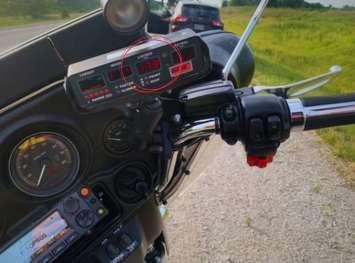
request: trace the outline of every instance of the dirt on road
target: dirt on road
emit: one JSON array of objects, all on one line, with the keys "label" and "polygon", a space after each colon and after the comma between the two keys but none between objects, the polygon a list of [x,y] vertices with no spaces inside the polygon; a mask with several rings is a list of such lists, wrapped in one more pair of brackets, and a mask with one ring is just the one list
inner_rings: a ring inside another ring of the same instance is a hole
[{"label": "dirt on road", "polygon": [[183,195],[178,197],[170,206],[167,230],[170,238],[170,263],[224,262],[320,262],[324,263],[347,262],[355,262],[355,192],[348,187],[339,175],[334,163],[334,158],[330,152],[313,133],[295,134],[291,140],[282,146],[273,164],[267,169],[249,168],[245,163],[245,154],[241,147],[223,146],[217,153],[216,159],[204,169],[203,174]]}]

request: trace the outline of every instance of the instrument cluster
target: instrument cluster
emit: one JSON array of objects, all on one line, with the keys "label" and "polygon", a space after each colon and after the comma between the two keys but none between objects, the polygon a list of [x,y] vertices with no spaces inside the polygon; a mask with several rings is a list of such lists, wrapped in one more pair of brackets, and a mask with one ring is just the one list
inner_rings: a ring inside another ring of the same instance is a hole
[{"label": "instrument cluster", "polygon": [[66,84],[66,91],[71,101],[81,110],[89,112],[95,110],[106,109],[111,106],[119,106],[124,107],[128,104],[150,100],[164,92],[178,88],[207,76],[211,72],[212,64],[210,60],[208,48],[201,38],[192,31],[188,29],[173,34],[162,37],[148,37],[127,48],[105,54],[76,63],[69,66]]},{"label": "instrument cluster", "polygon": [[63,135],[49,132],[44,132],[31,135],[20,142],[12,151],[9,162],[9,172],[11,180],[18,189],[27,194],[38,197],[49,197],[64,191],[74,182],[78,175],[80,166],[80,158],[78,150],[72,141]]}]

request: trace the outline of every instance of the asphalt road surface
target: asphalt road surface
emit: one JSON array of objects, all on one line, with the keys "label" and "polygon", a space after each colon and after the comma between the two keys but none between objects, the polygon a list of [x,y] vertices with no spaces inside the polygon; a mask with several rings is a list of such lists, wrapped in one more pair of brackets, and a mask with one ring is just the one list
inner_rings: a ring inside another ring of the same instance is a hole
[{"label": "asphalt road surface", "polygon": [[[170,251],[169,262],[176,263],[223,262],[268,262],[272,263],[285,262],[316,263],[355,262],[355,194],[342,180],[337,171],[334,158],[330,152],[313,133],[294,134],[292,139],[283,145],[274,163],[267,169],[262,170],[246,167],[244,153],[241,146],[230,147],[217,140],[208,154],[217,156],[213,162],[205,160],[197,169],[203,174],[170,205],[169,218],[167,226],[170,239]],[[0,51],[8,48],[52,28],[52,24],[0,29]]]},{"label": "asphalt road surface", "polygon": [[24,41],[26,41],[38,35],[50,30],[60,24],[61,23],[56,23],[38,24],[15,27],[1,28],[0,31],[0,52],[4,51],[14,46],[19,44]]}]

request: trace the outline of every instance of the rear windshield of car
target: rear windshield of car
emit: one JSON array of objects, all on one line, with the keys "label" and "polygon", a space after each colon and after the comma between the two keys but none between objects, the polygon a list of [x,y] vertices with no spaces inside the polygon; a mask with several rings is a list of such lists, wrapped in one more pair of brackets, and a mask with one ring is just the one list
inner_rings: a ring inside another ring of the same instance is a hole
[{"label": "rear windshield of car", "polygon": [[211,19],[219,19],[219,10],[216,8],[206,6],[198,5],[184,5],[182,9],[182,14],[183,16],[192,17],[205,17]]}]

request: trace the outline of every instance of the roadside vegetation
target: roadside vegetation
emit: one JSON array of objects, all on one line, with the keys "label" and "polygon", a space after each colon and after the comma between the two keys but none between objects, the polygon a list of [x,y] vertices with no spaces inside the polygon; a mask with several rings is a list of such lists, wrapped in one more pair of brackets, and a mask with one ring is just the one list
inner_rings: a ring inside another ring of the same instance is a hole
[{"label": "roadside vegetation", "polygon": [[52,22],[59,21],[57,22],[69,20],[79,17],[85,13],[70,13],[70,15],[65,17],[64,19],[61,15],[62,14],[57,14],[53,13],[40,18],[34,18],[26,16],[15,17],[13,16],[6,16],[0,17],[0,27],[5,27],[20,26],[30,24],[45,22]]},{"label": "roadside vegetation", "polygon": [[[250,45],[256,56],[257,66],[255,84],[281,84],[326,72],[330,66],[335,64],[343,66],[344,71],[331,83],[310,95],[330,95],[355,92],[355,36],[354,32],[355,24],[355,11],[326,10],[278,9],[271,8],[267,10],[250,41]],[[355,125],[320,131],[319,134],[324,141],[330,144],[335,154],[348,162],[355,176]],[[227,31],[241,35],[254,9],[250,7],[228,7],[223,10],[223,17]]]},{"label": "roadside vegetation", "polygon": [[22,25],[46,21],[59,20],[68,20],[77,17],[86,12],[91,11],[99,7],[99,0],[25,0],[0,0],[0,27],[4,27]]}]

